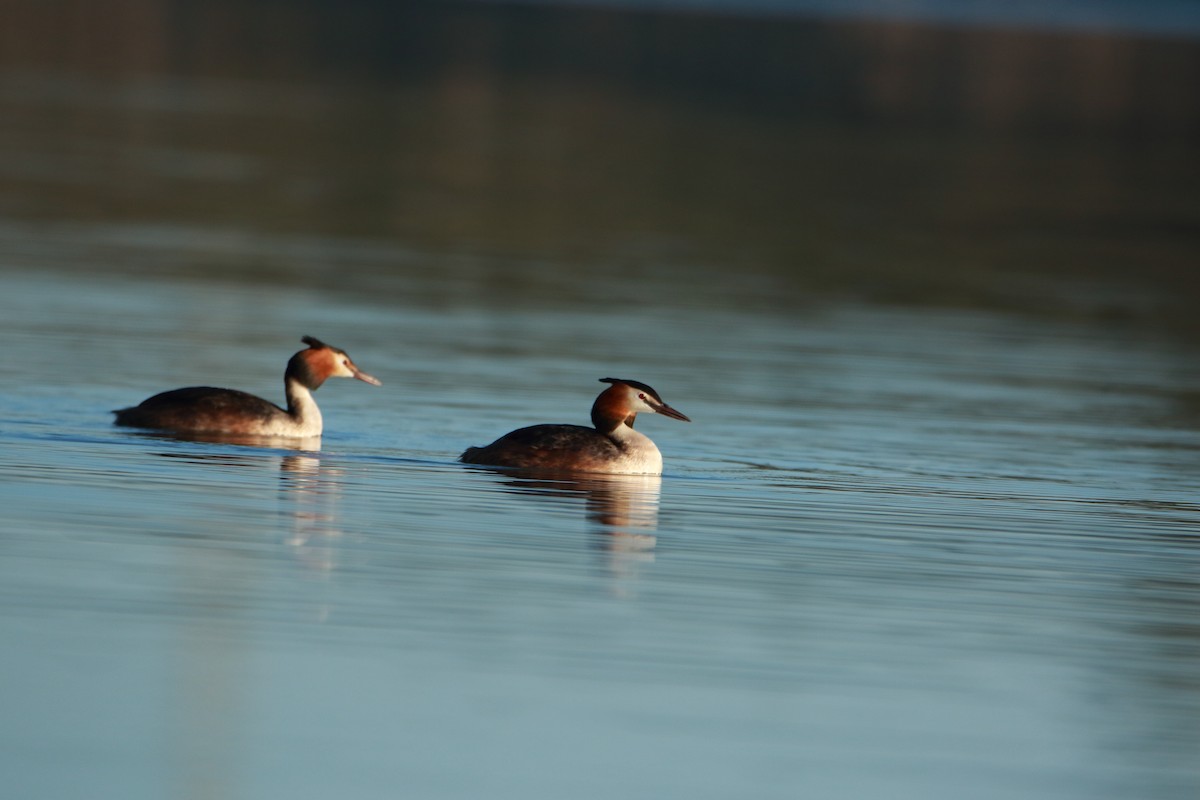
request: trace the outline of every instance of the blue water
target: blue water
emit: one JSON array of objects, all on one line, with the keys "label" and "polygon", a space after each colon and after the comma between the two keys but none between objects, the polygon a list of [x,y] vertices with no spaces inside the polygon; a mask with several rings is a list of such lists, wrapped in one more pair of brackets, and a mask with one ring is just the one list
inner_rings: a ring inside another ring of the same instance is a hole
[{"label": "blue water", "polygon": [[[5,278],[3,336],[21,353],[3,398],[3,619],[6,682],[5,771],[20,796],[394,796],[398,786],[421,796],[725,796],[932,797],[1187,797],[1197,786],[1196,587],[1199,510],[1192,489],[1200,438],[1172,423],[1173,393],[1190,387],[1185,365],[1157,346],[1093,329],[974,314],[835,307],[800,315],[690,324],[672,315],[635,323],[645,347],[618,360],[696,421],[638,420],[666,454],[664,477],[534,481],[454,464],[457,450],[527,421],[582,421],[600,376],[616,363],[593,342],[613,320],[576,313],[570,339],[497,357],[470,326],[409,307],[380,312],[368,298],[311,301],[291,292],[262,307],[245,338],[181,330],[168,310],[189,302],[221,320],[252,304],[256,289],[88,278],[39,273]],[[318,333],[348,350],[384,387],[334,381],[319,392],[329,429],[317,452],[176,441],[111,428],[106,410],[168,386],[219,378],[273,398],[293,337],[263,343],[257,328]],[[493,326],[561,327],[559,313],[482,314]],[[82,327],[90,312],[121,310],[115,331]],[[398,348],[420,329],[437,345]],[[144,347],[130,332],[159,331]]]}]

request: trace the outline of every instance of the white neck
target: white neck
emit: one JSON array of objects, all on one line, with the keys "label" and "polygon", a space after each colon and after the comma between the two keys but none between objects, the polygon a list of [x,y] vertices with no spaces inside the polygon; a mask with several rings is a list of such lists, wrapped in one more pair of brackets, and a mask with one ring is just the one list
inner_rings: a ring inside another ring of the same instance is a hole
[{"label": "white neck", "polygon": [[323,427],[323,419],[319,408],[310,390],[292,378],[288,378],[285,382],[289,414],[295,427],[286,435],[308,437],[321,435]]}]

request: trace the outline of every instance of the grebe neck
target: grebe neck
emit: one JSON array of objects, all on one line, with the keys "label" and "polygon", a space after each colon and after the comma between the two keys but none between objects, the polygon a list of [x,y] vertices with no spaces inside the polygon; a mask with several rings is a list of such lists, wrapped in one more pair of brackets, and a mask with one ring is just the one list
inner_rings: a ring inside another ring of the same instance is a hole
[{"label": "grebe neck", "polygon": [[622,451],[621,459],[631,472],[661,473],[661,454],[653,441],[633,428],[636,417],[620,392],[610,389],[599,396],[593,406],[591,414],[593,425]]},{"label": "grebe neck", "polygon": [[627,405],[623,400],[618,392],[613,391],[618,387],[614,387],[600,394],[595,401],[591,410],[591,420],[594,426],[599,432],[614,438],[620,438],[616,431],[623,426],[632,429],[637,413],[630,413]]},{"label": "grebe neck", "polygon": [[287,413],[294,421],[302,433],[298,435],[316,436],[321,434],[323,425],[321,412],[309,388],[296,377],[290,374],[285,377],[285,391],[287,402]]}]

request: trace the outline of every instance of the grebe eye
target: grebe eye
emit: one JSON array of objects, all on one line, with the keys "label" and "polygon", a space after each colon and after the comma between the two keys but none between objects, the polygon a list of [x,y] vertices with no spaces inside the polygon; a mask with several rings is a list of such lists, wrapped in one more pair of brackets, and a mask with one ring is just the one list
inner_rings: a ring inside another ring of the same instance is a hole
[{"label": "grebe eye", "polygon": [[646,399],[646,395],[643,393],[639,393],[638,398],[644,400]]}]

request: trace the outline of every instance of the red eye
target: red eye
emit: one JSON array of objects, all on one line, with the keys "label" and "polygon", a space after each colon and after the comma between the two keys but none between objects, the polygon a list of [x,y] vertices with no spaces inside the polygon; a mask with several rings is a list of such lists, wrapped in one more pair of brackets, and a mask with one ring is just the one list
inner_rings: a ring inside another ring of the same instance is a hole
[{"label": "red eye", "polygon": [[638,398],[644,400],[646,399],[646,397],[644,393],[639,393]]}]

